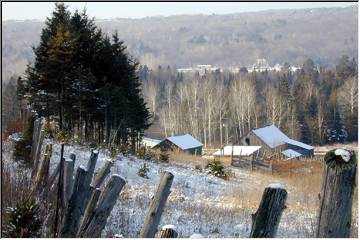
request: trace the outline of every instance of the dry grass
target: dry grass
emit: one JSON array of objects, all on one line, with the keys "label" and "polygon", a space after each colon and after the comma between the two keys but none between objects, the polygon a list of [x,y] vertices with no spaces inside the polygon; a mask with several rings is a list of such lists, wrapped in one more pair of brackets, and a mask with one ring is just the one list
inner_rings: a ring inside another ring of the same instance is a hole
[{"label": "dry grass", "polygon": [[200,156],[196,156],[189,154],[181,152],[171,152],[170,155],[170,162],[172,163],[181,164],[179,165],[194,166],[199,165],[202,167],[204,167],[207,161],[208,160]]},{"label": "dry grass", "polygon": [[16,173],[12,172],[11,168],[4,164],[2,171],[2,179],[1,183],[2,185],[2,207],[12,207],[16,205],[17,200],[22,198],[25,196],[30,194],[31,182],[29,175],[29,171],[26,169],[19,168]]},{"label": "dry grass", "polygon": [[292,159],[290,160],[285,160],[287,161],[282,160],[278,160],[273,162],[273,168],[277,170],[275,171],[282,172],[299,172],[304,171],[319,172],[322,168],[322,161],[314,161],[311,159]]}]

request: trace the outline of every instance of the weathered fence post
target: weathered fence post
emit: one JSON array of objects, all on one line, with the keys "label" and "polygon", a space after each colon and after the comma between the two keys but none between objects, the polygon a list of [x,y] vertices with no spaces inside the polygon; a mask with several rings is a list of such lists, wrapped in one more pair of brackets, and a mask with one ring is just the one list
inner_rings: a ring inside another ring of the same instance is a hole
[{"label": "weathered fence post", "polygon": [[92,153],[91,154],[88,162],[87,169],[87,177],[88,185],[90,185],[92,178],[94,174],[95,168],[97,161],[99,152],[98,150],[94,150],[90,152]]},{"label": "weathered fence post", "polygon": [[40,159],[42,145],[44,138],[45,132],[42,128],[41,130],[41,125],[37,128],[39,128],[39,134],[34,144],[35,144],[35,148],[33,157],[33,161],[32,178],[36,177],[38,171]]},{"label": "weathered fence post", "polygon": [[74,162],[72,159],[68,158],[66,158],[64,162],[64,167],[63,192],[63,198],[65,201],[65,206],[67,206],[70,199],[72,193],[73,181],[74,163]]},{"label": "weathered fence post", "polygon": [[74,179],[73,191],[70,199],[68,205],[63,223],[62,229],[62,233],[61,237],[75,237],[78,230],[80,219],[81,219],[83,206],[85,199],[86,194],[89,186],[84,184],[87,176],[87,171],[83,166],[79,166],[77,170],[75,180]]},{"label": "weathered fence post", "polygon": [[106,177],[110,172],[110,168],[112,167],[114,162],[110,160],[106,160],[103,165],[97,173],[94,178],[91,184],[91,186],[95,188],[99,188],[102,183]]},{"label": "weathered fence post", "polygon": [[170,193],[171,186],[174,176],[169,172],[163,172],[161,176],[160,182],[154,197],[153,198],[146,216],[143,228],[141,230],[140,234],[140,238],[154,238],[157,231],[157,228],[164,208],[168,197]]},{"label": "weathered fence post", "polygon": [[99,201],[96,208],[88,219],[91,220],[87,223],[84,223],[84,228],[83,237],[89,237],[96,238],[101,236],[101,233],[106,224],[107,219],[118,198],[118,196],[122,189],[125,184],[125,180],[118,175],[114,173],[111,177],[103,192],[99,197]]},{"label": "weathered fence post", "polygon": [[319,213],[317,234],[316,237],[321,238],[343,238],[350,237],[351,222],[352,202],[353,194],[355,185],[356,165],[356,157],[354,151],[343,149],[335,149],[326,153],[324,160],[325,161],[324,168],[321,193],[320,195],[321,203]]},{"label": "weathered fence post", "polygon": [[43,158],[40,164],[39,169],[35,177],[35,180],[33,186],[32,192],[34,193],[41,189],[46,185],[47,180],[49,171],[51,155],[52,155],[52,144],[47,144],[46,147],[45,152],[43,156]]},{"label": "weathered fence post", "polygon": [[63,156],[64,152],[64,144],[61,144],[60,163],[59,174],[59,178],[57,190],[56,204],[55,215],[54,238],[59,236],[58,228],[59,230],[59,224],[61,224],[63,216],[63,211],[65,211],[65,207],[64,204],[65,202],[63,198],[63,184],[64,160]]},{"label": "weathered fence post", "polygon": [[84,184],[88,187],[86,194],[84,198],[84,202],[82,211],[84,211],[92,194],[92,191],[95,189],[90,186],[94,173],[96,164],[97,162],[99,151],[97,150],[92,150],[91,153],[88,163],[87,168],[87,176]]},{"label": "weathered fence post", "polygon": [[[41,125],[41,118],[36,118],[34,122],[33,132],[32,141],[31,154],[30,152],[31,159],[34,164],[35,161],[35,154],[37,146],[38,139],[39,133],[40,135]],[[32,176],[34,176],[33,174]]]},{"label": "weathered fence post", "polygon": [[262,197],[259,207],[255,214],[252,214],[252,226],[250,236],[250,238],[271,238],[276,237],[277,230],[280,220],[282,212],[285,208],[285,204],[287,196],[287,192],[281,184],[270,184],[264,191]]},{"label": "weathered fence post", "polygon": [[252,172],[253,170],[253,158],[251,158],[250,161],[250,168]]},{"label": "weathered fence post", "polygon": [[178,234],[176,231],[174,226],[172,225],[166,225],[162,227],[160,231],[159,236],[161,238],[177,238]]},{"label": "weathered fence post", "polygon": [[101,192],[99,188],[96,188],[93,192],[85,210],[83,218],[80,225],[79,230],[77,234],[78,237],[83,236],[84,232],[85,231],[87,226],[89,223],[91,217],[98,201]]}]

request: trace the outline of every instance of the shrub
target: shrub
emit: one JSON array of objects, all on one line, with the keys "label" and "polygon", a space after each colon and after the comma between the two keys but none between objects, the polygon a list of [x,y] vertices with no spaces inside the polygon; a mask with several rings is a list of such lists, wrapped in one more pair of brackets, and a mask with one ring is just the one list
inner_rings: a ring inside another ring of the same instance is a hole
[{"label": "shrub", "polygon": [[149,173],[149,168],[147,167],[145,163],[144,163],[140,169],[138,171],[138,175],[141,177],[148,179],[149,177],[147,175],[148,171]]},{"label": "shrub", "polygon": [[16,206],[13,208],[7,208],[5,213],[6,217],[6,222],[3,229],[3,235],[8,238],[29,238],[40,237],[40,232],[42,224],[42,221],[39,216],[39,205],[35,203],[35,200],[29,197],[27,197],[17,202]]},{"label": "shrub", "polygon": [[56,138],[57,141],[62,142],[67,142],[68,139],[66,134],[64,130],[60,130],[57,135]]},{"label": "shrub", "polygon": [[202,170],[202,169],[201,165],[197,164],[195,166],[195,170],[199,171],[200,173]]},{"label": "shrub", "polygon": [[44,129],[45,137],[49,138],[53,138],[53,132],[51,128],[51,126],[49,122],[47,122],[44,127]]},{"label": "shrub", "polygon": [[23,138],[18,140],[15,143],[13,155],[13,159],[18,162],[20,162],[21,166],[24,167],[30,168],[32,165],[33,164],[31,158],[31,145],[30,147],[31,142]]},{"label": "shrub", "polygon": [[155,152],[151,150],[147,150],[144,157],[144,160],[151,161],[156,160],[156,154]]},{"label": "shrub", "polygon": [[165,151],[161,151],[158,157],[159,161],[162,162],[168,163],[169,161],[169,153]]},{"label": "shrub", "polygon": [[33,133],[33,128],[35,116],[30,116],[27,121],[26,125],[25,132],[22,138],[15,141],[14,151],[13,154],[13,158],[15,161],[19,161],[23,167],[31,167],[32,165],[31,156],[31,149]]},{"label": "shrub", "polygon": [[225,179],[229,178],[228,177],[228,175],[225,169],[225,168],[219,160],[215,160],[215,159],[211,161],[208,161],[205,167],[206,171],[206,173],[211,174],[218,177]]},{"label": "shrub", "polygon": [[128,156],[130,154],[130,150],[128,145],[126,144],[121,144],[120,147],[119,151],[125,156]]},{"label": "shrub", "polygon": [[[97,144],[94,142],[90,142],[88,145],[88,147],[93,149],[97,148]],[[105,144],[104,143],[100,143],[99,146],[99,148],[104,149],[105,148]]]},{"label": "shrub", "polygon": [[118,153],[118,150],[116,146],[111,146],[109,150],[110,151],[110,155],[109,153],[111,159],[115,159]]},{"label": "shrub", "polygon": [[141,159],[145,159],[146,152],[147,152],[145,147],[143,146],[142,146],[138,149],[137,156]]}]

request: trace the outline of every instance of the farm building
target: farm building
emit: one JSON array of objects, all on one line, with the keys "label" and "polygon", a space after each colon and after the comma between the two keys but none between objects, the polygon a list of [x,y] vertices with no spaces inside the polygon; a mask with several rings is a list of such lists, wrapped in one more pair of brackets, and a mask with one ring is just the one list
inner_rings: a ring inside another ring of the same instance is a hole
[{"label": "farm building", "polygon": [[[254,145],[263,147],[261,149],[260,155],[265,155],[263,156],[272,155],[277,153],[281,153],[288,158],[292,156],[301,157],[312,157],[314,154],[314,147],[298,141],[292,139],[287,136],[280,130],[276,126],[272,125],[269,125],[264,127],[260,128],[253,129],[240,139],[240,144],[246,146],[252,146]],[[284,151],[290,149],[293,151]]]},{"label": "farm building", "polygon": [[238,159],[239,158],[242,160],[254,160],[257,156],[261,147],[262,146],[226,146],[222,149],[220,149],[214,153],[213,154],[214,157],[222,156],[229,157],[233,156],[233,157]]},{"label": "farm building", "polygon": [[201,155],[202,153],[202,148],[203,144],[189,134],[185,134],[187,135],[175,136],[169,137],[163,140],[152,148],[156,149],[160,149],[164,151],[180,151],[189,153],[195,155]]},{"label": "farm building", "polygon": [[145,146],[146,147],[152,148],[153,147],[162,141],[157,139],[147,137],[143,137],[142,140],[141,145]]}]

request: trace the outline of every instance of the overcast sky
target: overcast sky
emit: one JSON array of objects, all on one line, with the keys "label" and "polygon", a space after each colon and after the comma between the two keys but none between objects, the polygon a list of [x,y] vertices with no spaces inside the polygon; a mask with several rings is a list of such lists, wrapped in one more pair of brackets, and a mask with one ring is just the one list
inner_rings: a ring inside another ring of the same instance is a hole
[{"label": "overcast sky", "polygon": [[[182,14],[223,14],[260,11],[274,9],[298,9],[307,8],[330,7],[345,7],[355,5],[358,3],[330,2],[312,2],[306,3],[302,2],[282,3],[277,2],[267,3],[262,2],[248,3],[235,2],[221,3],[217,2],[211,3],[187,2],[179,3],[181,2],[165,3],[153,2],[149,3],[139,2],[128,2],[124,3],[118,2],[69,2],[70,10],[82,9],[86,6],[89,16],[99,19],[122,18],[141,18],[151,16],[166,16]],[[50,15],[54,7],[54,2],[2,2],[2,20],[7,20],[12,19],[16,20],[35,19],[44,19]]]}]

